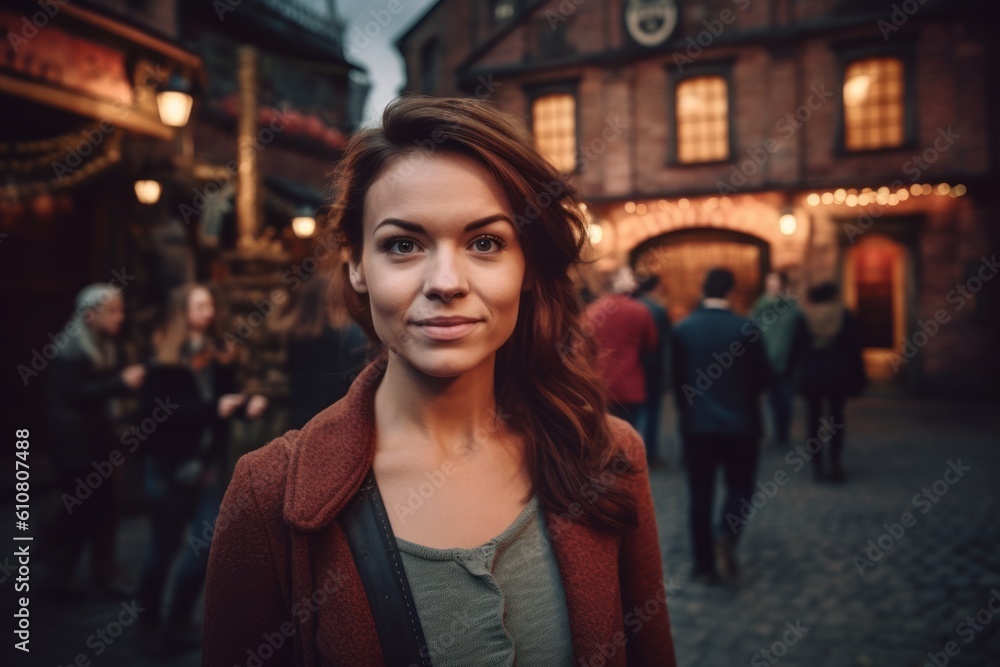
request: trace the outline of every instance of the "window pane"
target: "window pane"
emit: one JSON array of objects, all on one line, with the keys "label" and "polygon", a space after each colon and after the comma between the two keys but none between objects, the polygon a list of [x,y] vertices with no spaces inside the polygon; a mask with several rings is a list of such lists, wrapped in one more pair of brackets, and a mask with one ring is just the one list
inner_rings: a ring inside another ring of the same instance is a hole
[{"label": "window pane", "polygon": [[534,100],[532,108],[532,127],[537,146],[542,154],[563,174],[575,171],[576,158],[575,97],[569,94],[552,94],[540,97]]},{"label": "window pane", "polygon": [[869,58],[851,63],[846,70],[843,92],[845,127],[845,147],[850,150],[864,150],[901,145],[903,141],[903,63],[897,58]]},{"label": "window pane", "polygon": [[729,157],[729,130],[727,85],[725,79],[719,76],[707,76],[684,80],[676,87],[676,113],[677,159],[683,163],[723,160]]}]

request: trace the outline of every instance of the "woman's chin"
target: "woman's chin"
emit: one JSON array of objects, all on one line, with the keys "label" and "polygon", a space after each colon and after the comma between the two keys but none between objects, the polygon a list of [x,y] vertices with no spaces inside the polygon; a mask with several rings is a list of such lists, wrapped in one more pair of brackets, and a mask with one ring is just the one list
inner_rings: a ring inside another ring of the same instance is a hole
[{"label": "woman's chin", "polygon": [[423,351],[417,359],[404,355],[400,356],[405,363],[424,375],[436,378],[454,378],[459,377],[483,367],[485,362],[491,359],[495,352],[488,355],[476,354],[463,350],[439,350],[431,352]]}]

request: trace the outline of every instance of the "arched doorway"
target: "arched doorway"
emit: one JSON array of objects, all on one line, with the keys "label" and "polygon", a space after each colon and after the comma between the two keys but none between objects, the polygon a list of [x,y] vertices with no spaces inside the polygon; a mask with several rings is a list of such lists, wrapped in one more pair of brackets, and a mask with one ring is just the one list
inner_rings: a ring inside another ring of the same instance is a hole
[{"label": "arched doorway", "polygon": [[767,242],[757,237],[737,231],[712,228],[694,228],[669,232],[646,240],[630,252],[630,264],[637,272],[646,272],[660,276],[661,294],[669,305],[671,320],[677,322],[696,308],[701,298],[701,287],[706,271],[716,267],[730,268],[736,276],[736,286],[730,298],[734,311],[746,314],[761,291],[763,279],[770,265],[770,250]]},{"label": "arched doorway", "polygon": [[866,371],[872,380],[887,382],[903,382],[914,369],[907,364],[902,373],[898,361],[907,334],[908,292],[914,284],[911,254],[906,246],[885,235],[868,235],[844,253],[843,270],[843,292],[845,305],[859,316]]}]

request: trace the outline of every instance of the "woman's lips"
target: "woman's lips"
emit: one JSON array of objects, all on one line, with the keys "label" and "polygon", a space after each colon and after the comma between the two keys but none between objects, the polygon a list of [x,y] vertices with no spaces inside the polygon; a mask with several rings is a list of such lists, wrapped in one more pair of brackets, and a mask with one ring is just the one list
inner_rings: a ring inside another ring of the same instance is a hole
[{"label": "woman's lips", "polygon": [[450,323],[446,322],[441,323],[421,322],[416,322],[415,325],[428,337],[432,339],[445,341],[450,340],[455,340],[463,337],[467,334],[481,322],[477,320],[467,320],[463,321]]}]

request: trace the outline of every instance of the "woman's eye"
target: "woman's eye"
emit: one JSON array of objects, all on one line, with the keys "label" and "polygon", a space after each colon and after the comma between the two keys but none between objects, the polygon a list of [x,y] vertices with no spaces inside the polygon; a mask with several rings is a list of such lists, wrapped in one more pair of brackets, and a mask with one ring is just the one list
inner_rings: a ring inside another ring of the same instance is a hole
[{"label": "woman's eye", "polygon": [[413,241],[405,239],[399,239],[390,242],[387,246],[388,251],[397,254],[409,254],[413,252],[416,247]]},{"label": "woman's eye", "polygon": [[507,245],[500,238],[489,236],[485,236],[479,238],[474,241],[473,246],[478,252],[488,253],[497,252]]}]

